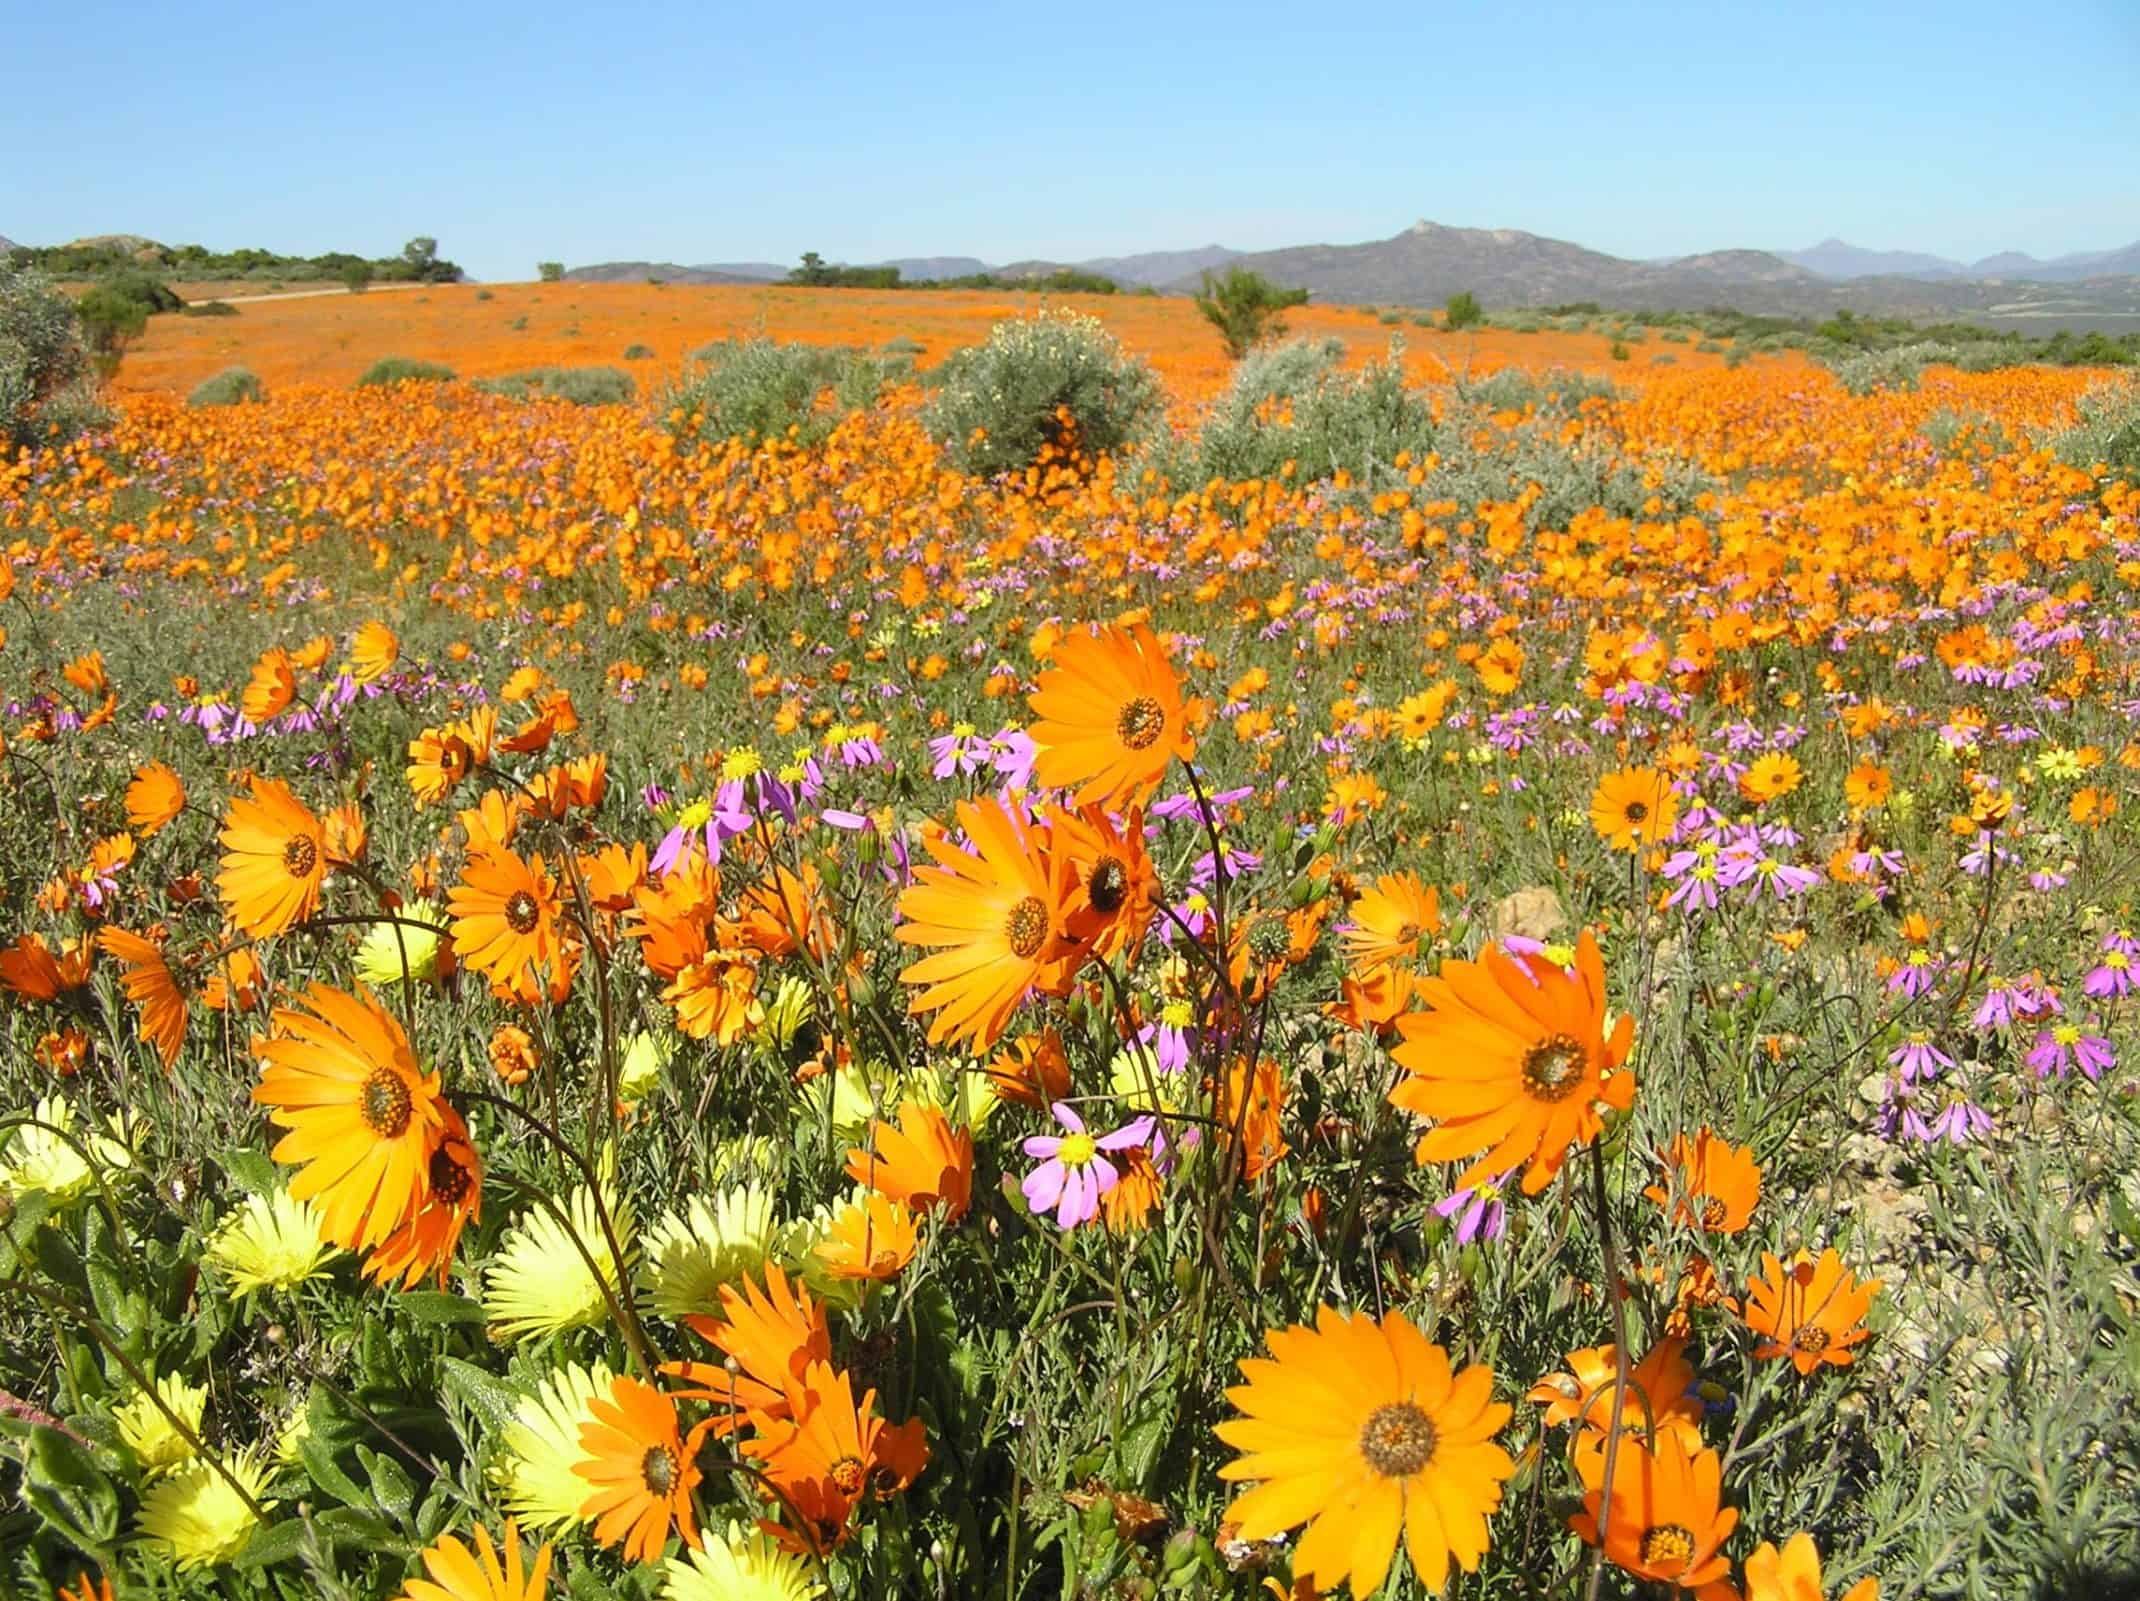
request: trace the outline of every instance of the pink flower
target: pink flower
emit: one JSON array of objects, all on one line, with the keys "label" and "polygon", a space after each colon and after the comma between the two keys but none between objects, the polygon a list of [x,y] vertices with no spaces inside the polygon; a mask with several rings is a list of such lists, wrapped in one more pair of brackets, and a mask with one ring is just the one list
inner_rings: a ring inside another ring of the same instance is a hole
[{"label": "pink flower", "polygon": [[1094,1137],[1076,1111],[1065,1103],[1055,1102],[1050,1109],[1067,1134],[1060,1136],[1033,1136],[1024,1141],[1025,1155],[1046,1160],[1023,1180],[1022,1190],[1033,1213],[1055,1212],[1059,1228],[1067,1231],[1097,1215],[1099,1197],[1113,1189],[1119,1180],[1119,1170],[1101,1153],[1126,1150],[1150,1141],[1154,1118],[1142,1117],[1111,1133]]}]

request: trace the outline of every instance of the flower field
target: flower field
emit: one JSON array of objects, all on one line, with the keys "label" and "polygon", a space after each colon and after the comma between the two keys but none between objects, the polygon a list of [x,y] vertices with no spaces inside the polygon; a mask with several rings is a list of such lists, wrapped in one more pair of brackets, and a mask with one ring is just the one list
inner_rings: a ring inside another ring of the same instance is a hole
[{"label": "flower field", "polygon": [[[379,355],[445,360],[465,378],[652,347],[662,373],[727,334],[870,346],[907,335],[933,364],[1020,309],[1001,296],[549,285],[291,301],[154,327],[122,368],[109,427],[0,466],[0,1596],[442,1599],[877,1597],[1736,1596],[1755,1601],[2125,1595],[2140,1575],[2140,487],[2053,453],[2101,373],[2021,366],[1854,394],[1809,361],[1608,362],[1598,335],[1419,333],[1401,363],[1433,445],[1232,479],[1187,473],[1164,440],[1094,461],[1068,443],[1023,473],[960,472],[905,382],[802,439],[713,439],[650,403],[578,406],[442,383],[347,387]],[[1230,371],[1183,302],[1123,297],[1090,308],[1165,380],[1174,446],[1200,427]],[[236,360],[267,380],[267,402],[188,409],[178,396]],[[1389,330],[1356,311],[1295,313],[1364,361]]]}]

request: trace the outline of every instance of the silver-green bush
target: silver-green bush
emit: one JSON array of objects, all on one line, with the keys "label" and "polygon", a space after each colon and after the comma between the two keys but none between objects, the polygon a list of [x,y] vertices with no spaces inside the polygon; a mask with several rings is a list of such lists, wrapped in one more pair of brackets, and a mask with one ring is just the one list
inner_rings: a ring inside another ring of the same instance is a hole
[{"label": "silver-green bush", "polygon": [[711,440],[741,438],[753,444],[790,437],[805,445],[823,440],[845,414],[873,405],[887,384],[906,371],[907,363],[850,350],[779,342],[762,337],[718,342],[692,353],[692,366],[665,397],[663,409],[678,432]]},{"label": "silver-green bush", "polygon": [[236,366],[226,369],[200,384],[189,394],[187,405],[193,408],[220,407],[265,402],[265,391],[258,377],[245,368]]},{"label": "silver-green bush", "polygon": [[96,402],[87,353],[73,309],[40,273],[13,268],[0,261],[0,439],[10,451],[64,437],[100,424],[106,417]]},{"label": "silver-green bush", "polygon": [[452,369],[436,363],[400,357],[387,357],[376,361],[356,382],[358,387],[382,386],[406,382],[450,382],[457,376]]},{"label": "silver-green bush", "polygon": [[1436,447],[1436,427],[1426,395],[1407,387],[1402,369],[1402,341],[1394,339],[1384,360],[1352,373],[1342,369],[1343,344],[1334,338],[1320,341],[1298,340],[1253,352],[1243,360],[1205,423],[1199,442],[1198,465],[1202,479],[1277,478],[1291,462],[1294,482],[1313,482],[1346,470],[1362,480],[1406,450],[1420,456]]},{"label": "silver-green bush", "polygon": [[1025,469],[1050,449],[1074,449],[1088,456],[1116,453],[1161,403],[1161,383],[1146,363],[1128,354],[1094,317],[1062,311],[1046,311],[1036,316],[997,324],[983,344],[956,352],[940,369],[941,390],[923,412],[924,424],[960,469],[988,475]]},{"label": "silver-green bush", "polygon": [[2105,466],[2111,475],[2140,483],[2140,381],[2100,383],[2083,394],[2078,403],[2076,424],[2050,440],[2055,455],[2066,464],[2092,471]]},{"label": "silver-green bush", "polygon": [[547,366],[477,381],[475,388],[515,399],[554,398],[580,405],[628,404],[636,395],[636,387],[630,375],[619,368],[604,366],[567,367]]}]

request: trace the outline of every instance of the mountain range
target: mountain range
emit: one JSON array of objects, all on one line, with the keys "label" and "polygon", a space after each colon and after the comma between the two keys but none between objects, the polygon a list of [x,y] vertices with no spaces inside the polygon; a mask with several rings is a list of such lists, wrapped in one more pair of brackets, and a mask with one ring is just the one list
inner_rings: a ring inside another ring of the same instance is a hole
[{"label": "mountain range", "polygon": [[[2045,261],[2014,251],[1968,263],[1918,252],[1866,250],[1832,238],[1806,250],[1731,249],[1652,261],[1628,259],[1520,230],[1458,228],[1422,220],[1389,239],[1242,252],[1219,245],[1067,262],[1023,261],[995,267],[973,257],[915,257],[871,264],[897,266],[910,283],[990,271],[1006,277],[1037,276],[1066,265],[1102,274],[1124,285],[1181,294],[1196,288],[1204,271],[1236,262],[1329,303],[1434,306],[1465,290],[1491,308],[1522,308],[1584,302],[1625,309],[1696,310],[1723,306],[1758,315],[1827,317],[1839,310],[1931,320],[1953,319],[2046,332],[2059,327],[2121,332],[2140,328],[2140,242],[2116,251],[2076,253]],[[566,278],[583,281],[633,281],[651,277],[678,283],[777,282],[787,271],[770,263],[711,263],[700,266],[631,262],[576,268]]]}]

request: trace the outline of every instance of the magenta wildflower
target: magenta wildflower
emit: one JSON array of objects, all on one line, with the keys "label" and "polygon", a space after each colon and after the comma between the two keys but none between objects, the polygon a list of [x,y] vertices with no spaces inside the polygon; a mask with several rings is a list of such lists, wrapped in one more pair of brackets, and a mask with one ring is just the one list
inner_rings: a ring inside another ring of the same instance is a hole
[{"label": "magenta wildflower", "polygon": [[2071,1069],[2077,1068],[2092,1081],[2099,1078],[2103,1072],[2115,1066],[2114,1048],[2105,1036],[2085,1032],[2076,1022],[2063,1021],[2040,1031],[2026,1061],[2040,1079],[2054,1073],[2063,1079]]},{"label": "magenta wildflower", "polygon": [[1105,1154],[1148,1143],[1155,1120],[1147,1115],[1103,1136],[1092,1136],[1076,1111],[1066,1103],[1056,1102],[1050,1107],[1059,1124],[1069,1132],[1061,1136],[1033,1136],[1022,1143],[1026,1156],[1045,1159],[1020,1185],[1033,1213],[1055,1212],[1058,1226],[1067,1231],[1097,1215],[1099,1197],[1115,1188],[1120,1174]]}]

